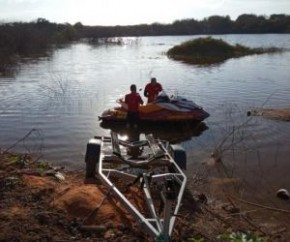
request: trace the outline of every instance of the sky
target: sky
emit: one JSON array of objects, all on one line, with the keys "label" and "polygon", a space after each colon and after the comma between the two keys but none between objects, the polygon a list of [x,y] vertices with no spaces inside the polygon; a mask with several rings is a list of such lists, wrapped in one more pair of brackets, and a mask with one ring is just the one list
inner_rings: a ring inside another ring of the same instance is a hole
[{"label": "sky", "polygon": [[269,16],[272,14],[286,14],[290,15],[290,0],[0,0],[0,22],[13,22],[20,21],[27,22],[34,21],[39,18],[44,18],[51,22],[60,23],[68,23],[73,24],[80,22],[84,25],[100,25],[105,26],[146,24],[159,23],[172,23],[176,20],[189,19],[201,20],[207,17],[215,15],[228,16],[233,20],[243,13]]}]

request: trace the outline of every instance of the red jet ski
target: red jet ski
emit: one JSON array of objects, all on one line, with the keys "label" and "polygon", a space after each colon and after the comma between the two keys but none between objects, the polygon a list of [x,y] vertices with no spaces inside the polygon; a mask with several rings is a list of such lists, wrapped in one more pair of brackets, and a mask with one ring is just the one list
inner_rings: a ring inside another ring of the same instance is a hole
[{"label": "red jet ski", "polygon": [[[200,122],[209,117],[209,113],[203,110],[203,108],[194,103],[194,102],[180,96],[173,96],[169,97],[165,92],[161,92],[153,103],[150,103],[139,107],[140,122],[180,122],[195,121]],[[121,106],[106,110],[102,114],[99,119],[103,121],[115,121],[113,122],[125,121],[127,115],[126,104],[120,104]]]}]

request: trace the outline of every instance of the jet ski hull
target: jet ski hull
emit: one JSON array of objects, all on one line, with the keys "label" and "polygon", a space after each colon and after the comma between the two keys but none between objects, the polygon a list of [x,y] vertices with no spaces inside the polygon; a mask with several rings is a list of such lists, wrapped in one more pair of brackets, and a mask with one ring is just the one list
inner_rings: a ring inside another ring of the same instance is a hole
[{"label": "jet ski hull", "polygon": [[[196,121],[200,122],[209,117],[209,113],[208,113],[201,107],[197,105],[193,102],[182,97],[178,96],[170,99],[166,94],[162,96],[158,96],[157,100],[153,103],[150,103],[146,105],[139,107],[139,114],[140,122],[170,122],[174,123],[179,122]],[[119,122],[126,121],[127,113],[126,107],[117,107],[104,111],[100,117],[99,115],[99,119],[105,121],[112,121]]]},{"label": "jet ski hull", "polygon": [[[209,117],[209,114],[201,108],[188,112],[182,112],[162,109],[149,112],[145,112],[141,107],[139,114],[140,122],[156,122],[160,123],[165,122],[188,122],[197,121],[199,122],[204,120]],[[126,121],[127,113],[125,109],[118,107],[115,108],[106,110],[100,117],[99,115],[99,119],[103,121],[124,122]]]}]

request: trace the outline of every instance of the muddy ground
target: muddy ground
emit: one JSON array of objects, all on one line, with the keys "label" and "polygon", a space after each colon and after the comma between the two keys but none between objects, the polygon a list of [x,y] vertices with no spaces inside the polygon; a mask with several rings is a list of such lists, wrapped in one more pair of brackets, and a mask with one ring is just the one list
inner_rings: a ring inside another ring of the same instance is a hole
[{"label": "muddy ground", "polygon": [[261,109],[256,109],[248,112],[248,116],[259,116],[270,119],[284,121],[290,121],[290,109],[288,108],[283,108],[279,109],[275,108],[276,109],[268,108],[259,108]]},{"label": "muddy ground", "polygon": [[[84,179],[84,171],[67,171],[62,168],[51,167],[47,162],[34,160],[28,155],[23,155],[1,152],[0,160],[0,241],[147,241],[154,241],[142,231],[137,223],[113,196],[107,196],[107,189],[101,185],[97,179],[88,181]],[[240,238],[246,235],[254,241],[287,241],[290,236],[289,219],[290,211],[269,207],[256,203],[250,203],[234,196],[230,184],[237,184],[237,180],[225,178],[206,177],[206,184],[204,178],[190,175],[187,190],[183,200],[183,204],[177,219],[171,241],[251,241],[249,240],[232,240],[230,236]],[[144,204],[142,200],[138,200],[139,189],[128,189],[127,197],[142,211]]]}]

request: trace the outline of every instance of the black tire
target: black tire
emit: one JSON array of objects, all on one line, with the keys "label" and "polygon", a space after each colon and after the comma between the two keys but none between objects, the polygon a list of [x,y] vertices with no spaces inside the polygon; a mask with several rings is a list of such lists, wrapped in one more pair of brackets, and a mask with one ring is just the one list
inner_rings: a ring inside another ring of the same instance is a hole
[{"label": "black tire", "polygon": [[99,162],[100,152],[101,140],[99,139],[92,139],[88,142],[87,146],[85,158],[86,168],[86,178],[95,178],[96,168],[97,163]]},{"label": "black tire", "polygon": [[186,170],[187,166],[187,161],[186,152],[184,148],[180,145],[171,145],[173,156],[174,159],[176,163],[181,169]]}]

